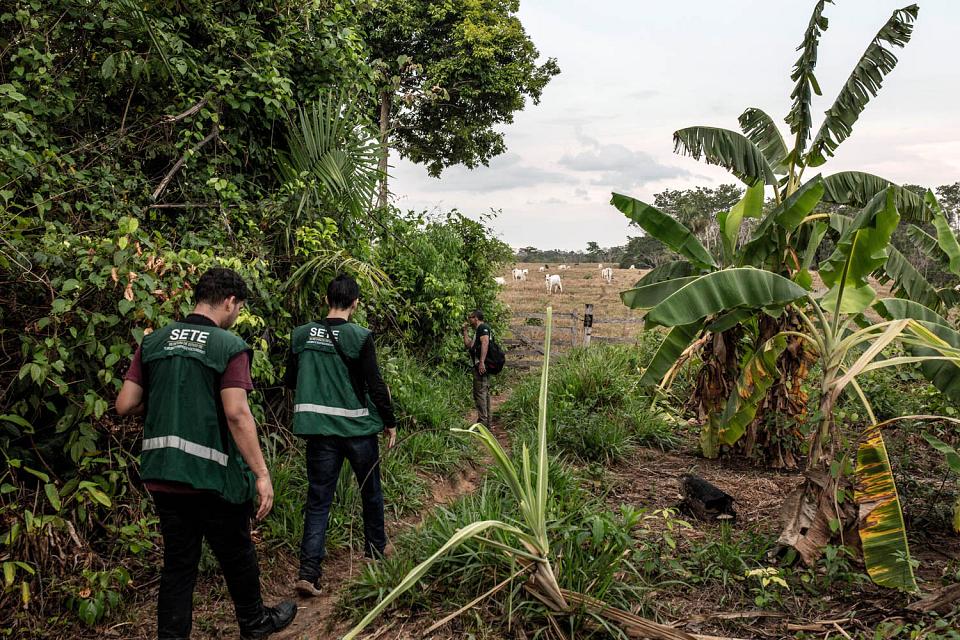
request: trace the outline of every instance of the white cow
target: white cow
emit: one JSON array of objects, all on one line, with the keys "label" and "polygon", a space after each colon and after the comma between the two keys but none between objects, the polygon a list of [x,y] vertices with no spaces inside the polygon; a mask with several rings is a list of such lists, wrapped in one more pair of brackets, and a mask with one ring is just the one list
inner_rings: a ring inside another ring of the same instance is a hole
[{"label": "white cow", "polygon": [[542,266],[537,270],[540,272],[545,272],[546,270],[546,268]]},{"label": "white cow", "polygon": [[526,276],[529,274],[529,270],[528,268],[524,268],[522,271],[523,278],[521,279],[526,280]]},{"label": "white cow", "polygon": [[608,282],[606,283],[611,283],[613,278],[613,269],[609,267],[602,269],[601,274],[602,278]]},{"label": "white cow", "polygon": [[495,284],[502,286],[506,285],[506,281],[504,277],[494,277],[494,280]]},{"label": "white cow", "polygon": [[522,270],[518,268],[514,268],[512,271],[513,279],[516,280],[524,280],[525,278]]},{"label": "white cow", "polygon": [[548,293],[553,294],[556,289],[559,293],[562,293],[562,286],[561,277],[556,274],[546,274],[545,278],[545,282]]},{"label": "white cow", "polygon": [[635,265],[631,264],[629,268],[629,270],[634,270],[636,269]]},{"label": "white cow", "polygon": [[600,264],[598,264],[598,269],[602,270],[604,268],[602,263]]},{"label": "white cow", "polygon": [[559,265],[558,269],[561,270],[568,270],[570,267],[568,265],[564,264],[563,265]]}]

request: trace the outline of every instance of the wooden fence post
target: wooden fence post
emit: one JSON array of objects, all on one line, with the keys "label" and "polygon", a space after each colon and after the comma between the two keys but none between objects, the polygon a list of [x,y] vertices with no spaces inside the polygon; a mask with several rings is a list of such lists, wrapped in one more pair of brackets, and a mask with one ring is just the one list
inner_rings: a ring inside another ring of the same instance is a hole
[{"label": "wooden fence post", "polygon": [[584,347],[589,346],[590,342],[593,320],[593,304],[586,304],[583,324],[584,329],[583,344]]}]

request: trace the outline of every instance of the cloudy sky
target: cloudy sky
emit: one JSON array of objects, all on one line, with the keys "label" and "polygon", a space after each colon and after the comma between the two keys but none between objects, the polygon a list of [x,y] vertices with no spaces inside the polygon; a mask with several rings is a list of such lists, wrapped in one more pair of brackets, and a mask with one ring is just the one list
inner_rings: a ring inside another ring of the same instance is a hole
[{"label": "cloudy sky", "polygon": [[[495,209],[502,210],[493,225],[503,240],[516,247],[583,249],[590,240],[606,247],[625,243],[628,232],[624,217],[608,204],[611,190],[646,199],[668,187],[677,189],[732,181],[725,171],[673,153],[672,131],[690,125],[710,125],[737,129],[737,116],[750,105],[766,110],[788,131],[782,120],[790,105],[790,72],[814,2],[810,0],[673,0],[667,3],[620,0],[522,0],[520,13],[523,23],[543,56],[557,57],[562,72],[547,86],[540,105],[528,105],[505,130],[508,152],[478,169],[451,168],[434,180],[421,167],[393,158],[391,191],[402,209],[429,210],[457,208],[472,217]],[[935,186],[960,180],[960,68],[956,52],[960,23],[960,0],[918,0],[921,8],[912,41],[897,54],[901,61],[854,127],[854,132],[824,168],[826,173],[849,169],[867,170],[898,182]],[[816,115],[826,110],[876,31],[905,0],[838,0],[825,11],[831,23],[821,40],[817,76],[824,95],[813,102]]]}]

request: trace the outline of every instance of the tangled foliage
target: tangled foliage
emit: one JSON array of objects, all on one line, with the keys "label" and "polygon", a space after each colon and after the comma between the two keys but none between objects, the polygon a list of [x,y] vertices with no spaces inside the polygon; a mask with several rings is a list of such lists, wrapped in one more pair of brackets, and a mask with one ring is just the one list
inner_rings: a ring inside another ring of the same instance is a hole
[{"label": "tangled foliage", "polygon": [[[140,424],[118,419],[110,409],[130,357],[145,333],[185,314],[192,308],[192,288],[201,272],[214,265],[236,268],[251,286],[252,297],[235,328],[253,347],[254,411],[272,441],[271,459],[278,467],[295,458],[296,443],[285,432],[287,400],[279,386],[290,328],[322,313],[322,289],[337,270],[348,270],[360,279],[366,305],[357,318],[377,330],[383,345],[398,344],[450,374],[461,353],[450,339],[468,307],[493,307],[492,273],[509,252],[491,234],[486,220],[476,223],[456,213],[432,220],[384,209],[358,216],[355,195],[371,194],[377,170],[358,171],[354,182],[332,186],[323,180],[325,166],[290,167],[291,141],[308,138],[298,107],[319,104],[340,118],[347,111],[329,108],[329,100],[348,95],[360,105],[343,131],[357,140],[376,138],[363,115],[373,72],[356,26],[365,9],[359,3],[331,1],[138,3],[128,0],[18,0],[0,10],[0,242],[0,558],[4,579],[0,597],[0,628],[26,638],[51,621],[96,623],[116,608],[138,571],[157,562],[157,522],[137,476]],[[423,366],[406,356],[387,368],[387,382],[404,380],[408,369]],[[417,399],[399,393],[400,416],[418,415]],[[362,145],[344,144],[362,162],[374,156]],[[305,191],[318,195],[303,206]]]}]

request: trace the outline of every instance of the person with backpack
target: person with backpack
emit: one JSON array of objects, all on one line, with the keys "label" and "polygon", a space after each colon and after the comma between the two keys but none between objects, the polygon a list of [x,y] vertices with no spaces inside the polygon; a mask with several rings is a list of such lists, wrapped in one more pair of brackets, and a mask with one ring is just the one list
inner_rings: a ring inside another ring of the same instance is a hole
[{"label": "person with backpack", "polygon": [[260,447],[255,420],[246,396],[254,388],[250,373],[252,351],[243,339],[229,331],[247,300],[248,288],[240,275],[228,268],[212,268],[204,273],[194,289],[195,309],[185,318],[145,335],[133,358],[116,401],[117,414],[145,416],[139,474],[156,505],[164,547],[157,608],[158,639],[183,640],[191,636],[193,597],[204,538],[220,564],[233,602],[241,640],[263,639],[289,626],[298,612],[295,603],[289,600],[272,607],[263,605],[257,555],[251,536],[251,517],[261,521],[271,510],[275,493]]},{"label": "person with backpack", "polygon": [[[462,338],[465,346],[470,354],[473,365],[473,396],[477,412],[477,421],[486,427],[490,427],[489,375],[497,373],[502,369],[504,362],[504,355],[493,339],[492,332],[488,324],[484,323],[484,313],[478,309],[471,312],[468,316],[468,323],[463,326]],[[469,327],[474,328],[474,335],[472,339],[469,335]]]},{"label": "person with backpack", "polygon": [[349,462],[360,488],[365,541],[364,555],[371,558],[383,557],[388,545],[384,527],[384,503],[380,477],[378,435],[383,431],[388,449],[396,443],[396,422],[391,397],[378,366],[372,332],[348,321],[358,306],[360,288],[350,275],[340,274],[328,285],[326,298],[330,310],[324,320],[309,322],[293,330],[285,380],[286,385],[294,390],[294,433],[306,439],[306,458],[308,489],[298,576],[293,588],[303,597],[319,596],[321,592],[322,562],[325,556],[325,539],[330,509],[344,458]]}]

